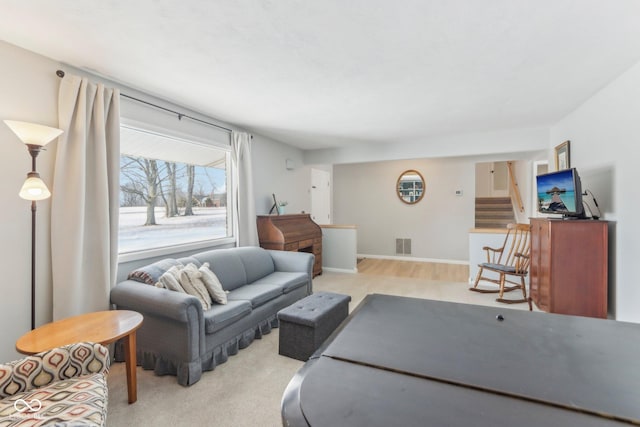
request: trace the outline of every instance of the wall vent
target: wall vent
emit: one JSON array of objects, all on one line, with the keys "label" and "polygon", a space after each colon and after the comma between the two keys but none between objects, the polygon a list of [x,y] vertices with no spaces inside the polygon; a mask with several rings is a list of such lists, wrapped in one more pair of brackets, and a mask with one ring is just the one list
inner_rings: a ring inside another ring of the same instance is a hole
[{"label": "wall vent", "polygon": [[396,254],[406,255],[410,255],[411,253],[411,239],[401,238],[396,238]]}]

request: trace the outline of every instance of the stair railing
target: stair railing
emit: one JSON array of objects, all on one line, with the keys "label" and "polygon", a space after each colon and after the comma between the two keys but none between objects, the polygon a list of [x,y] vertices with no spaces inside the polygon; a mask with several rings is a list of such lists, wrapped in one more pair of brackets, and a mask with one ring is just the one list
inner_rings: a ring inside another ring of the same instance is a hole
[{"label": "stair railing", "polygon": [[512,199],[515,198],[518,208],[520,212],[524,212],[524,208],[519,188],[515,175],[513,171],[513,162],[509,161],[507,163],[511,189]]}]

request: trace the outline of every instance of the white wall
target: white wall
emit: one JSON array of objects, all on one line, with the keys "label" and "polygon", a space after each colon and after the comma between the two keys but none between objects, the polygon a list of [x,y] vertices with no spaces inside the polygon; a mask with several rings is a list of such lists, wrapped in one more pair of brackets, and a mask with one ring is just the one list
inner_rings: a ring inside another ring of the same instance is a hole
[{"label": "white wall", "polygon": [[355,273],[357,272],[357,235],[358,231],[355,226],[343,225],[334,226],[332,225],[321,225],[322,233],[322,268],[328,271]]},{"label": "white wall", "polygon": [[529,129],[513,129],[490,132],[482,132],[436,136],[414,141],[392,141],[388,143],[351,145],[346,147],[305,151],[304,156],[305,162],[309,164],[340,164],[420,158],[445,158],[449,157],[498,155],[501,157],[488,157],[488,161],[518,159],[522,158],[523,153],[548,149],[549,132],[548,128],[533,128]]},{"label": "white wall", "polygon": [[[576,167],[582,179],[583,189],[589,189],[594,193],[606,220],[612,221],[609,231],[610,309],[618,320],[640,322],[640,285],[635,265],[640,257],[640,223],[636,217],[640,212],[640,202],[637,194],[640,181],[640,159],[638,155],[640,136],[640,63],[638,63],[591,98],[576,110],[551,128],[551,147],[570,139],[571,166]],[[550,156],[550,165],[556,164]]]},{"label": "white wall", "polygon": [[[278,201],[287,201],[286,213],[299,213],[303,211],[309,213],[311,209],[310,191],[311,183],[311,174],[310,167],[303,164],[303,156],[301,150],[288,145],[254,133],[252,145],[252,153],[254,188],[257,215],[268,214],[270,208],[273,203],[272,194],[276,195]],[[285,163],[286,159],[293,160],[294,170],[287,170]]]},{"label": "white wall", "polygon": [[[14,349],[15,341],[31,328],[31,223],[30,202],[18,198],[18,192],[31,167],[30,157],[24,145],[4,123],[0,122],[1,165],[0,170],[0,234],[1,238],[0,257],[2,264],[3,278],[0,283],[0,363],[21,357]],[[0,114],[0,120],[10,119],[32,122],[57,127],[57,95],[59,80],[55,73],[59,63],[0,41],[0,55],[2,66]],[[50,252],[50,199],[37,203],[37,254],[36,327],[52,319],[52,302]],[[43,180],[51,189],[56,147],[55,142],[46,147],[47,151],[41,152],[37,160],[37,166]]]},{"label": "white wall", "polygon": [[[389,161],[335,165],[333,169],[334,185],[334,224],[355,224],[358,228],[358,253],[362,255],[395,256],[395,238],[412,238],[412,257],[433,260],[465,262],[469,260],[468,233],[475,225],[476,164],[494,161],[515,161],[517,180],[526,199],[531,190],[531,160],[541,158],[547,150],[515,153],[504,152],[490,155]],[[425,197],[416,205],[406,205],[399,200],[395,191],[396,182],[401,172],[408,169],[417,169],[426,178]],[[531,214],[531,200],[523,200],[526,216]],[[454,194],[457,189],[464,191],[461,197]],[[549,137],[544,133],[545,141]]]},{"label": "white wall", "polygon": [[[424,159],[339,165],[334,166],[334,218],[336,224],[355,224],[358,228],[358,254],[395,256],[395,238],[412,238],[412,257],[443,260],[466,261],[468,257],[468,231],[474,226],[475,160],[467,158],[451,159]],[[407,169],[417,169],[425,179],[425,195],[421,201],[413,205],[404,204],[397,196],[396,185],[398,177]],[[454,194],[457,189],[463,190],[463,197]]]},{"label": "white wall", "polygon": [[[535,210],[536,209],[532,204],[532,194],[535,192],[533,180],[533,161],[521,161],[523,160],[513,162],[513,167],[515,179],[518,185],[518,188],[523,205],[523,211],[520,211],[518,207],[514,206],[516,221],[520,223],[528,223],[530,217],[534,216]],[[537,161],[540,157],[539,155],[536,159]]]}]

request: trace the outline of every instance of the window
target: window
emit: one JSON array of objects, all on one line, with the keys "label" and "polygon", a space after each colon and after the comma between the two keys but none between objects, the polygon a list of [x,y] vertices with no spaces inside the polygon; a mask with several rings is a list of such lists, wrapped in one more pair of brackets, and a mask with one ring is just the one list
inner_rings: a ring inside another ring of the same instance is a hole
[{"label": "window", "polygon": [[121,129],[119,238],[119,253],[123,254],[226,238],[232,236],[230,202],[227,192],[228,173],[230,161],[229,150],[218,146],[179,138],[123,125]]}]

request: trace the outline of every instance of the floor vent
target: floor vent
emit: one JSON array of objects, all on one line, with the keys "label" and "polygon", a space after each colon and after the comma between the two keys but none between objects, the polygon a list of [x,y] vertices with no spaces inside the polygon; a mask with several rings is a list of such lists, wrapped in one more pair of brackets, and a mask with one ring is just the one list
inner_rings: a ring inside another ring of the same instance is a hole
[{"label": "floor vent", "polygon": [[411,253],[411,239],[407,239],[397,238],[396,241],[396,254],[406,255],[410,255]]}]

